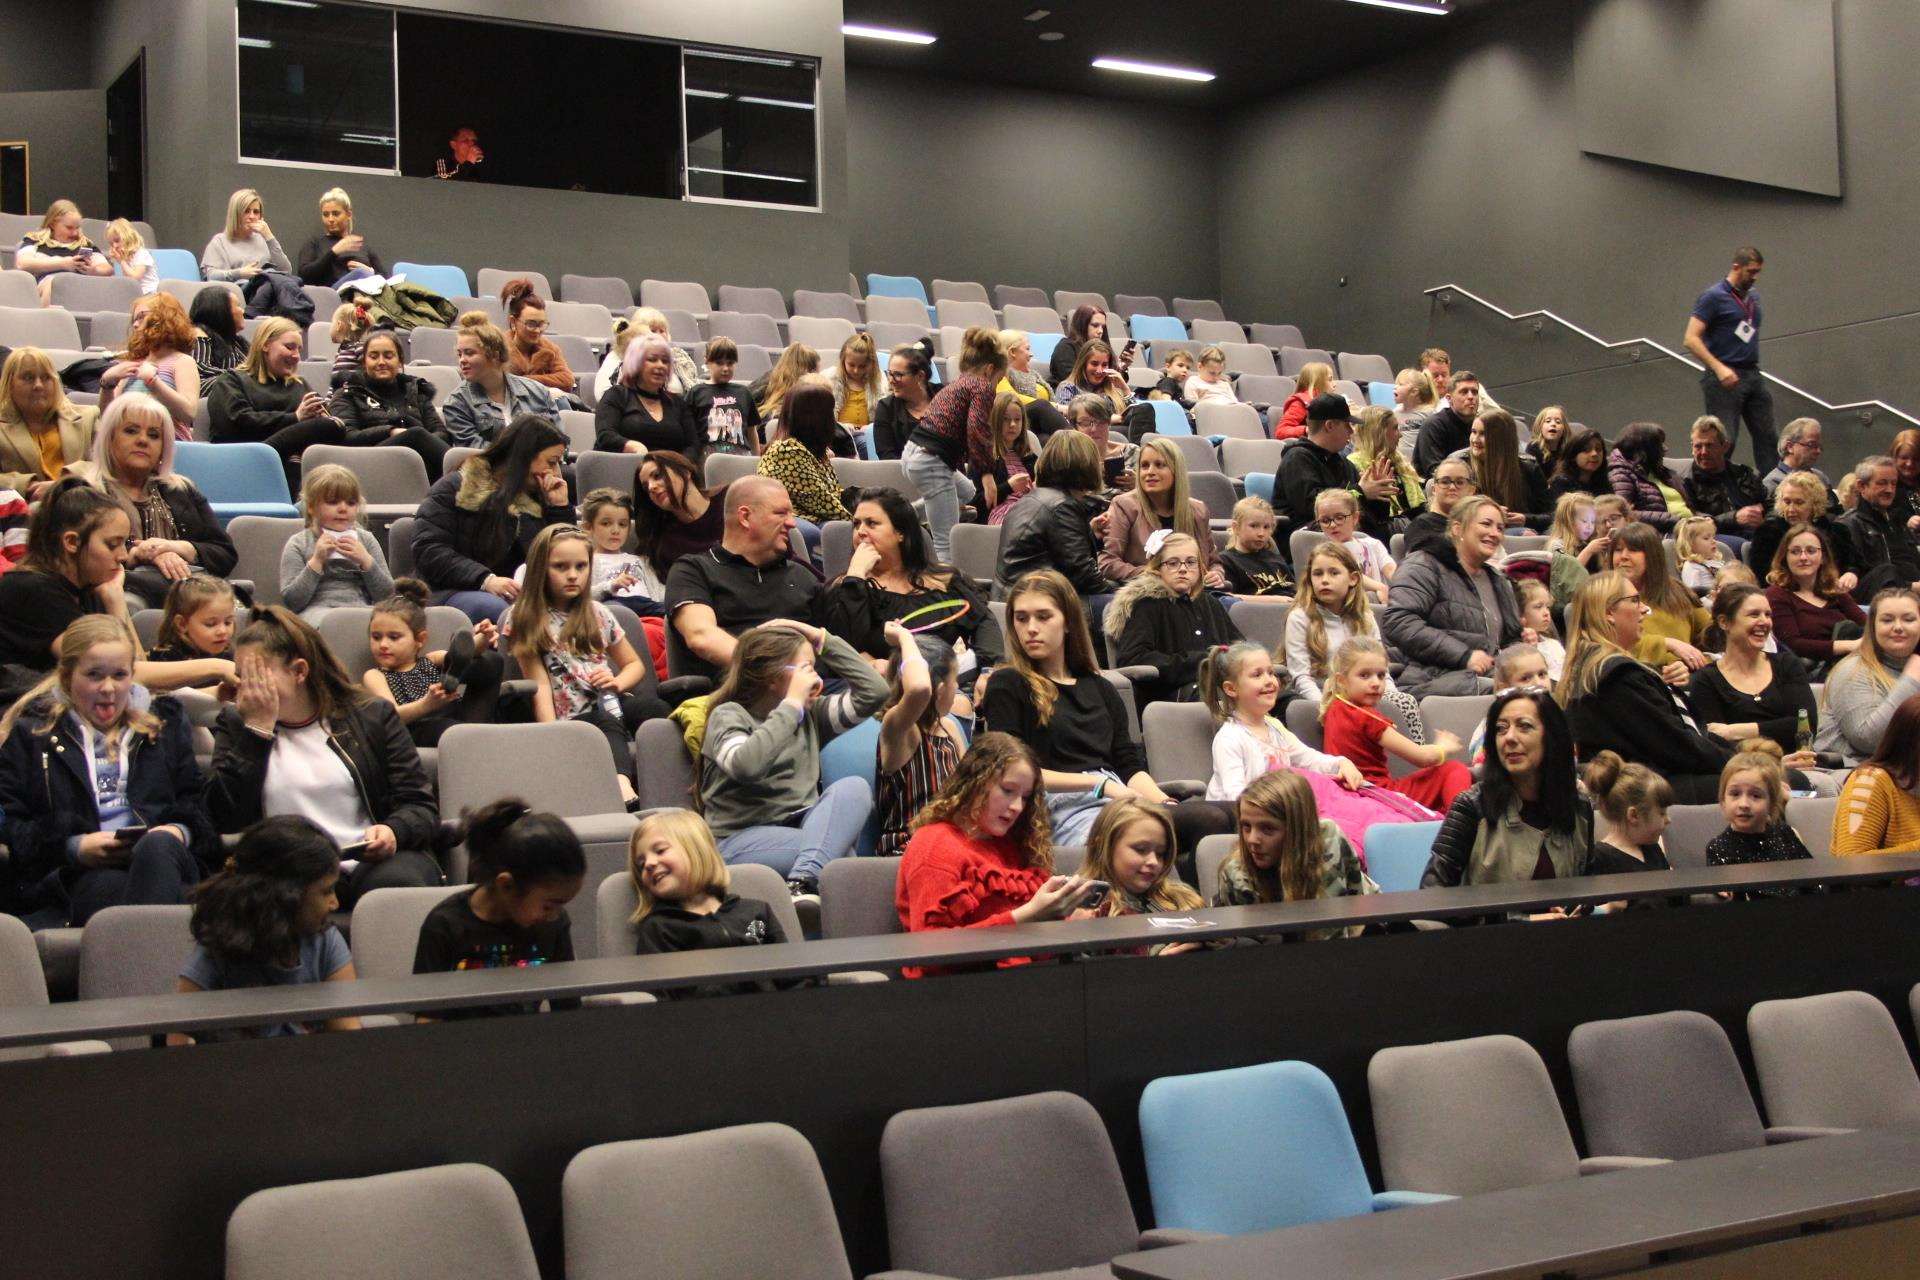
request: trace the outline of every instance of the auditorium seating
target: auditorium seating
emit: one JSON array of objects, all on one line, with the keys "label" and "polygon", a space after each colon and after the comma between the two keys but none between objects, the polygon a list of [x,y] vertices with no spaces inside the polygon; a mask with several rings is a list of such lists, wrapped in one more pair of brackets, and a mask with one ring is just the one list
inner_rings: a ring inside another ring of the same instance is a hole
[{"label": "auditorium seating", "polygon": [[1767,1115],[1774,1124],[1852,1129],[1920,1122],[1920,1080],[1899,1030],[1883,1003],[1862,991],[1845,991],[1756,1003],[1747,1014],[1747,1030]]}]

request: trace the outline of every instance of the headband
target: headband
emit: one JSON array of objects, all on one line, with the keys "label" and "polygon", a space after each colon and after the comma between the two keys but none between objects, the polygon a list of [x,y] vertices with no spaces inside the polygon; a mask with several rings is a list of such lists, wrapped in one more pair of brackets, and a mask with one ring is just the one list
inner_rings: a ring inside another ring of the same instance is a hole
[{"label": "headband", "polygon": [[1145,554],[1150,559],[1156,557],[1160,550],[1175,531],[1169,528],[1162,528],[1154,531],[1146,538],[1144,545]]}]

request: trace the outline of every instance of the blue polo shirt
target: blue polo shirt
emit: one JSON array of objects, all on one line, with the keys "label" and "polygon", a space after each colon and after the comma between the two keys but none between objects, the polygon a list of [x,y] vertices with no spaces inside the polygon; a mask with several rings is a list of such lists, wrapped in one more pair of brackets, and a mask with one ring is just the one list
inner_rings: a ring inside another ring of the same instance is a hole
[{"label": "blue polo shirt", "polygon": [[[1691,314],[1705,323],[1704,341],[1707,348],[1717,359],[1736,369],[1753,369],[1759,366],[1759,331],[1761,324],[1761,307],[1758,292],[1750,288],[1743,300],[1735,294],[1729,282],[1723,278],[1703,292],[1696,301]],[[1743,342],[1735,331],[1750,315],[1755,332],[1752,340]]]}]

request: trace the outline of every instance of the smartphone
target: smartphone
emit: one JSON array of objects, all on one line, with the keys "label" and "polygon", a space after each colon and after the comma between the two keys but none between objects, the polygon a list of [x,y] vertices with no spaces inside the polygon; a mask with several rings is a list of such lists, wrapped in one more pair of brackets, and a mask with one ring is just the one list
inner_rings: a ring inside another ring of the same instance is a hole
[{"label": "smartphone", "polygon": [[363,840],[341,846],[340,852],[343,860],[357,858],[364,854],[368,848],[370,842]]},{"label": "smartphone", "polygon": [[1123,349],[1121,357],[1123,361],[1130,361],[1136,353],[1139,343],[1135,340],[1129,340]]},{"label": "smartphone", "polygon": [[1111,891],[1111,886],[1106,882],[1097,881],[1092,884],[1092,889],[1079,905],[1079,909],[1096,910],[1103,906]]},{"label": "smartphone", "polygon": [[124,844],[131,844],[136,842],[147,834],[150,828],[145,825],[122,827],[113,832],[117,843]]}]

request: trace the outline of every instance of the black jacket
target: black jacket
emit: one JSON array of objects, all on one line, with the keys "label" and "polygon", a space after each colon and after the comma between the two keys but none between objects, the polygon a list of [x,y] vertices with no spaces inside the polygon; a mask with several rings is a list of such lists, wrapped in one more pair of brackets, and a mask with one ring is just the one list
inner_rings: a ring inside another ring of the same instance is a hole
[{"label": "black jacket", "polygon": [[1716,784],[1721,769],[1732,756],[1733,748],[1715,741],[1684,714],[1679,694],[1666,685],[1652,668],[1629,657],[1615,657],[1606,661],[1594,692],[1575,698],[1565,710],[1580,759],[1588,760],[1602,750],[1613,750],[1629,761],[1645,764],[1678,785],[1682,775],[1709,775]]},{"label": "black jacket", "polygon": [[1837,523],[1848,532],[1851,540],[1855,571],[1861,580],[1855,597],[1864,600],[1870,599],[1873,592],[1888,585],[1902,585],[1920,580],[1920,554],[1902,522],[1896,522],[1889,514],[1862,500],[1854,509],[1840,517]]},{"label": "black jacket", "polygon": [[[695,914],[672,904],[660,903],[636,926],[636,954],[647,955],[731,947],[775,944],[787,941],[778,919],[765,901],[726,894],[718,910],[710,915]],[[794,982],[741,981],[662,990],[655,994],[667,999],[749,993],[802,984]]]},{"label": "black jacket", "polygon": [[919,424],[919,419],[915,418],[897,397],[890,395],[881,398],[876,404],[872,416],[872,439],[875,457],[879,459],[899,459],[905,443]]},{"label": "black jacket", "polygon": [[658,397],[663,409],[662,415],[657,421],[641,405],[642,393],[616,382],[602,393],[595,411],[595,448],[607,452],[624,452],[628,442],[638,441],[649,450],[676,451],[693,460],[700,460],[705,444],[703,426],[687,413],[682,399],[669,393]]},{"label": "black jacket", "polygon": [[242,368],[233,368],[214,379],[207,391],[211,441],[215,443],[262,442],[275,433],[298,422],[296,410],[310,389],[297,378],[282,382],[259,382]]},{"label": "black jacket", "polygon": [[1770,505],[1764,488],[1751,467],[1729,460],[1721,471],[1709,475],[1696,469],[1681,481],[1680,488],[1695,515],[1713,517],[1719,532],[1738,537],[1750,536],[1734,514],[1742,507],[1759,506],[1764,513]]},{"label": "black jacket", "polygon": [[[350,270],[347,258],[334,256],[333,246],[341,237],[323,231],[316,234],[303,245],[295,261],[296,272],[303,283],[331,287]],[[364,263],[379,275],[386,275],[386,269],[380,257],[369,243],[352,258]]]},{"label": "black jacket", "polygon": [[1293,443],[1283,452],[1275,480],[1275,500],[1280,514],[1294,530],[1313,527],[1315,498],[1324,489],[1350,489],[1359,503],[1361,530],[1383,541],[1390,533],[1390,505],[1387,501],[1368,498],[1359,490],[1360,477],[1354,465],[1346,458],[1303,438]]},{"label": "black jacket", "polygon": [[[178,539],[194,546],[196,561],[208,574],[223,578],[231,575],[237,563],[237,552],[230,537],[213,513],[209,501],[194,484],[181,475],[174,484],[159,479],[152,483],[152,490],[160,495],[171,516]],[[136,539],[141,536],[137,520],[132,535]]]},{"label": "black jacket", "polygon": [[1063,337],[1055,346],[1049,360],[1048,381],[1050,387],[1056,387],[1069,379],[1078,354],[1079,344],[1071,339]]},{"label": "black jacket", "polygon": [[1097,546],[1089,522],[1104,509],[1105,503],[1095,495],[1074,495],[1052,487],[1038,486],[1012,507],[1004,521],[998,587],[1004,590],[1026,573],[1042,569],[1055,569],[1062,573],[1083,597],[1112,591],[1116,588],[1099,570]]},{"label": "black jacket", "polygon": [[[394,831],[399,849],[433,853],[439,814],[418,751],[393,704],[369,697],[358,700],[327,723],[330,746],[352,774],[372,823],[387,825]],[[274,741],[249,730],[237,707],[224,708],[216,721],[213,772],[206,789],[206,808],[222,833],[236,833],[264,818],[263,794]]]},{"label": "black jacket", "polygon": [[970,606],[962,617],[929,633],[949,643],[962,639],[977,654],[982,672],[998,664],[1005,658],[1002,631],[986,600],[970,578],[955,571],[945,587],[920,590],[904,595],[882,590],[863,578],[843,577],[824,592],[819,603],[820,626],[843,639],[862,654],[871,657],[888,657],[893,651],[884,634],[885,623],[899,619],[919,608],[959,598]]},{"label": "black jacket", "polygon": [[[7,874],[24,907],[48,903],[51,876],[70,883],[81,870],[66,854],[68,838],[99,831],[100,821],[84,745],[71,717],[63,715],[50,732],[40,733],[41,715],[23,714],[0,749],[0,812],[4,812],[4,835],[12,857]],[[151,826],[178,823],[190,833],[190,846],[204,870],[219,862],[220,842],[202,797],[205,780],[193,753],[191,725],[179,701],[161,696],[151,708],[161,723],[155,738],[135,734],[126,762],[128,800],[139,824]]]},{"label": "black jacket", "polygon": [[1200,661],[1213,649],[1243,639],[1216,596],[1203,589],[1197,597],[1177,598],[1155,573],[1145,572],[1128,582],[1108,608],[1103,621],[1116,665],[1153,667],[1154,677],[1135,681],[1136,702],[1141,709],[1154,701],[1194,701]]},{"label": "black jacket", "polygon": [[447,433],[434,402],[435,388],[423,379],[403,372],[388,384],[371,383],[362,372],[353,372],[333,394],[328,411],[341,422],[346,432],[346,443],[358,446],[385,444],[394,429],[422,428],[445,439]]},{"label": "black jacket", "polygon": [[572,506],[547,507],[525,494],[513,499],[506,528],[489,536],[488,504],[495,488],[491,470],[481,456],[469,458],[458,472],[436,480],[418,509],[414,546],[416,566],[423,579],[436,592],[478,590],[488,575],[510,577],[525,561],[527,551],[541,530],[549,525],[574,523]]},{"label": "black jacket", "polygon": [[[1774,558],[1790,524],[1782,517],[1775,515],[1768,517],[1750,533],[1744,558],[1763,584],[1772,566]],[[1831,547],[1835,573],[1860,572],[1860,567],[1855,553],[1853,537],[1848,528],[1826,515],[1809,523],[1826,536]]]},{"label": "black jacket", "polygon": [[1450,404],[1444,404],[1422,420],[1417,433],[1413,457],[1414,468],[1423,478],[1430,476],[1439,462],[1469,445],[1472,424],[1453,410]]}]

